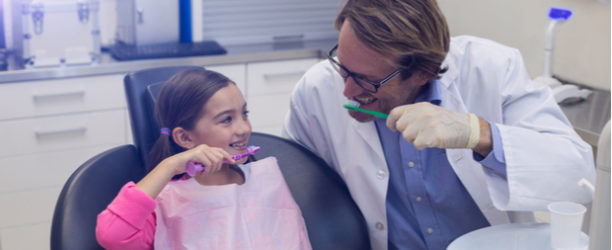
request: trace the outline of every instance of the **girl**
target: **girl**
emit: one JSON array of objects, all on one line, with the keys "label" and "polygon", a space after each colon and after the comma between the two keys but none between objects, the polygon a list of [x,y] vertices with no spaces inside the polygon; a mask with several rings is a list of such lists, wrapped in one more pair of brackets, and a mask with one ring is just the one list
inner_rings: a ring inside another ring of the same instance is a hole
[{"label": "girl", "polygon": [[[311,249],[301,212],[292,198],[274,157],[271,157],[244,165],[246,159],[232,160],[231,155],[245,153],[251,132],[246,102],[237,86],[222,74],[203,69],[190,69],[176,74],[164,84],[156,104],[156,114],[162,128],[160,136],[150,154],[149,173],[138,183],[127,183],[107,208],[98,215],[96,234],[99,244],[108,249]],[[191,161],[203,164],[206,168],[191,178],[185,174],[187,163]]]}]

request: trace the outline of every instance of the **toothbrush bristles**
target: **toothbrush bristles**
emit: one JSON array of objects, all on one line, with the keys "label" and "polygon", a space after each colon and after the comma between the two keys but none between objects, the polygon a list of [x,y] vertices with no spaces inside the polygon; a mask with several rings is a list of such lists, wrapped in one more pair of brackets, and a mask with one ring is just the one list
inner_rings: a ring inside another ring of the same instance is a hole
[{"label": "toothbrush bristles", "polygon": [[352,100],[347,100],[346,104],[357,107],[361,106],[360,105],[360,103],[356,101]]}]

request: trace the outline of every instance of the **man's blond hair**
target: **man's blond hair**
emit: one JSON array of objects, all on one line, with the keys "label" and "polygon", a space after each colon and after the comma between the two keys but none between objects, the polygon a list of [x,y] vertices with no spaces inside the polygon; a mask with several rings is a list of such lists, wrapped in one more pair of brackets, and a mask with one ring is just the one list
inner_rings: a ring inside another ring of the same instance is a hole
[{"label": "man's blond hair", "polygon": [[358,39],[374,51],[387,57],[390,63],[398,68],[403,69],[402,78],[408,78],[412,72],[419,70],[430,73],[432,77],[437,77],[445,71],[440,66],[449,49],[450,37],[446,21],[435,0],[348,0],[346,4],[336,19],[335,26],[339,31],[345,21],[348,20]]}]

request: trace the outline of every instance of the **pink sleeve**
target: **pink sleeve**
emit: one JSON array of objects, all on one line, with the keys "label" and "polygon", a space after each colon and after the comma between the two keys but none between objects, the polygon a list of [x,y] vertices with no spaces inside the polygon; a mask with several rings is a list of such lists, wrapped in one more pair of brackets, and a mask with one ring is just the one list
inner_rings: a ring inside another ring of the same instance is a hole
[{"label": "pink sleeve", "polygon": [[134,182],[129,182],[123,186],[119,193],[106,209],[97,216],[96,237],[100,245],[107,249],[129,249],[133,250],[144,249],[153,249],[153,244],[156,225],[156,216],[154,210],[156,205],[154,200],[137,188]]}]

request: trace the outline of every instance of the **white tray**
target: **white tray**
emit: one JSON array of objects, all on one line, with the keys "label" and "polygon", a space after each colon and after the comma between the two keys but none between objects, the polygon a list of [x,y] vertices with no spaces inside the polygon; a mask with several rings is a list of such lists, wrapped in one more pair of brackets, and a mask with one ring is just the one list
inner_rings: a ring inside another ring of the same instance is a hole
[{"label": "white tray", "polygon": [[[447,250],[473,250],[484,249],[489,250],[493,249],[506,250],[547,250],[552,249],[550,242],[550,228],[548,223],[533,223],[523,224],[517,223],[515,224],[503,224],[479,229],[463,235],[456,239],[448,246]],[[576,249],[582,250],[586,250],[588,247],[589,238],[586,234],[582,233],[580,240],[581,247]]]}]

